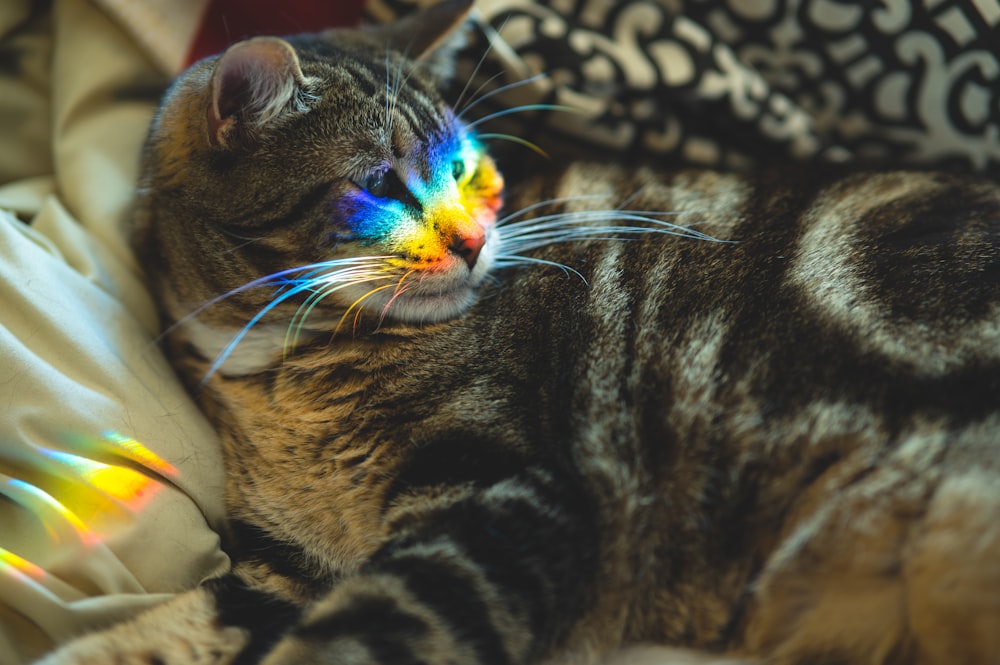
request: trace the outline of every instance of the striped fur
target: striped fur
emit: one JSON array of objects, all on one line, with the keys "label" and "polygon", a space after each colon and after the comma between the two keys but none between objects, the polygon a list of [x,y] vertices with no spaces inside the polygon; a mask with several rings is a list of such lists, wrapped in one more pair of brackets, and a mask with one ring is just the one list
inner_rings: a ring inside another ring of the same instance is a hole
[{"label": "striped fur", "polygon": [[[590,225],[618,226],[643,209],[647,231],[669,210],[678,234],[602,231],[524,252],[525,259],[569,266],[516,265],[517,234],[485,222],[486,244],[472,262],[449,237],[449,255],[425,267],[406,266],[444,291],[472,283],[475,299],[461,315],[411,320],[428,299],[355,309],[335,292],[317,302],[292,346],[285,337],[307,291],[276,306],[229,352],[224,345],[280,292],[277,286],[238,290],[269,274],[350,251],[375,255],[380,245],[351,239],[332,209],[357,183],[356,153],[392,107],[397,153],[428,180],[436,166],[419,156],[450,121],[426,75],[352,33],[340,33],[336,45],[291,41],[311,105],[244,135],[236,125],[225,130],[238,146],[210,147],[203,114],[214,60],[197,68],[175,87],[151,133],[136,242],[168,323],[168,352],[219,430],[224,446],[234,572],[127,624],[80,640],[52,657],[51,663],[172,663],[525,664],[554,658],[587,661],[623,645],[649,641],[704,649],[773,665],[1000,663],[1000,206],[995,182],[938,173],[731,174],[574,164],[512,182],[505,197],[512,224],[562,211]],[[386,88],[386,72],[406,71],[405,85]],[[418,43],[439,44],[438,32]]]}]

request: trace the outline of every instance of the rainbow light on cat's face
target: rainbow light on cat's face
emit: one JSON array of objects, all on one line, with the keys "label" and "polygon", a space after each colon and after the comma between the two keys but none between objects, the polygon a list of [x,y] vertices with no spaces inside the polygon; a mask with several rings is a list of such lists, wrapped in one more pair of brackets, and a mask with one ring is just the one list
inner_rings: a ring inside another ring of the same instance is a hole
[{"label": "rainbow light on cat's face", "polygon": [[426,168],[406,170],[387,164],[385,170],[393,170],[404,186],[409,200],[387,196],[376,196],[362,189],[349,196],[347,220],[356,237],[379,245],[381,251],[401,257],[392,261],[404,266],[431,270],[448,267],[449,247],[463,239],[482,242],[487,230],[495,224],[497,212],[502,204],[503,180],[494,163],[479,142],[467,133],[461,132],[446,140],[441,140],[426,152]]}]

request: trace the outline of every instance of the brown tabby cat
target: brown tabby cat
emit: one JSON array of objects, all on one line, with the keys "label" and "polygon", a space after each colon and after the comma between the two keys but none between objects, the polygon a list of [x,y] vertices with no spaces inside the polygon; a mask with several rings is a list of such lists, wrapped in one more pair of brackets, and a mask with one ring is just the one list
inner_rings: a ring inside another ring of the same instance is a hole
[{"label": "brown tabby cat", "polygon": [[511,185],[499,218],[503,182],[466,121],[443,104],[437,88],[448,69],[449,43],[469,4],[452,0],[385,28],[246,41],[193,67],[172,88],[151,129],[139,198],[136,245],[166,319],[168,351],[220,432],[225,451],[233,572],[128,623],[69,644],[48,663],[328,663],[359,665],[525,664],[562,656],[589,660],[622,645],[645,641],[693,647],[774,664],[1000,664],[1000,192],[993,182],[936,173],[866,173],[825,180],[813,174],[744,176],[576,164]]}]

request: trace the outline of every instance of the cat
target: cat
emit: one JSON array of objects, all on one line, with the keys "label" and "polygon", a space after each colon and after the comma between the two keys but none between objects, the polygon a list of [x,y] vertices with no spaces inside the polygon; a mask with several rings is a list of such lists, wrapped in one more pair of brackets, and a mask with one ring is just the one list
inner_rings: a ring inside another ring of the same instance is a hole
[{"label": "cat", "polygon": [[135,248],[164,318],[166,351],[222,437],[227,475],[228,542],[234,570],[128,622],[71,642],[44,663],[336,663],[365,665],[526,664],[555,658],[589,662],[622,646],[652,641],[772,664],[1000,664],[1000,200],[997,184],[987,177],[931,172],[827,172],[803,167],[748,174],[575,162],[529,172],[514,162],[501,173],[468,120],[443,102],[441,92],[470,2],[451,0],[386,26],[247,40],[195,65],[171,87],[149,131],[135,213]]}]

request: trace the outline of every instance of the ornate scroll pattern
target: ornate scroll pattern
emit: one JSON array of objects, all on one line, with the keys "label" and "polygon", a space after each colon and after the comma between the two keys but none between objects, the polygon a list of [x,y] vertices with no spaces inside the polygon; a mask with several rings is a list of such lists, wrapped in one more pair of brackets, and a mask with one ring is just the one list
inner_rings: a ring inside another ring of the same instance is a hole
[{"label": "ornate scroll pattern", "polygon": [[[741,167],[788,159],[955,166],[980,170],[1000,168],[1000,0],[969,0],[964,2],[884,0],[878,3],[823,0],[556,0],[546,3],[523,0],[481,0],[477,5],[480,26],[463,52],[456,92],[464,87],[487,47],[489,51],[465,92],[466,99],[485,82],[487,90],[544,73],[548,76],[501,92],[473,109],[480,116],[512,105],[545,103],[572,106],[578,111],[504,116],[503,129],[547,148],[618,152],[640,157],[665,157],[684,164]],[[423,0],[370,0],[369,15],[383,20],[407,10]]]}]

